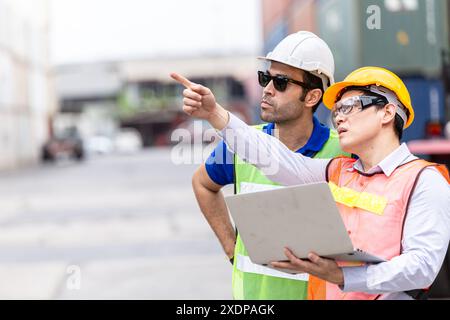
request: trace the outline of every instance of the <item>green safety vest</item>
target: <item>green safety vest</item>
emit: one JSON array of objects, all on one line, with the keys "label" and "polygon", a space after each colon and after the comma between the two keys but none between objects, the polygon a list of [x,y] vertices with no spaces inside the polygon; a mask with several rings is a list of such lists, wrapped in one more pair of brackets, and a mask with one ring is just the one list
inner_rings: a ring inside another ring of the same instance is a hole
[{"label": "green safety vest", "polygon": [[[308,295],[308,282],[309,276],[306,274],[293,275],[279,272],[269,268],[254,264],[250,260],[246,249],[238,233],[235,247],[232,279],[233,295],[234,299],[241,300],[306,300]],[[256,167],[244,162],[236,154],[234,159],[235,177],[235,190],[236,194],[281,188],[281,186],[270,180]],[[341,150],[339,143],[338,134],[331,129],[329,138],[322,149],[313,157],[320,159],[329,159],[343,155],[349,156]],[[265,124],[254,126],[259,130],[263,130]]]}]

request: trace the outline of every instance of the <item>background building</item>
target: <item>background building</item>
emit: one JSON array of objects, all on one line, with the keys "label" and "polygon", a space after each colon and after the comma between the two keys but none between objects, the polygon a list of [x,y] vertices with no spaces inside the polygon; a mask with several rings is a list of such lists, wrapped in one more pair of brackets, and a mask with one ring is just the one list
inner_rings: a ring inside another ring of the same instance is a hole
[{"label": "background building", "polygon": [[176,83],[169,77],[169,73],[175,70],[196,82],[201,83],[211,88],[220,102],[229,107],[249,123],[252,119],[252,113],[260,98],[256,78],[257,60],[255,56],[246,55],[226,56],[219,55],[187,58],[153,58],[105,63],[72,64],[55,68],[55,84],[60,110],[53,124],[61,130],[68,127],[76,127],[86,142],[99,136],[113,139],[121,128],[133,128],[141,135],[144,146],[156,146],[169,145],[171,141],[171,134],[178,126],[193,131],[193,121],[183,113],[180,107],[183,88]]},{"label": "background building", "polygon": [[50,134],[49,124],[56,107],[53,92],[49,62],[49,39],[48,0],[42,0],[28,1],[24,0],[0,0],[0,146],[1,150],[0,163],[0,169],[9,169],[38,162],[40,155],[40,149]]},{"label": "background building", "polygon": [[[119,126],[117,119],[118,109],[118,102],[122,87],[122,83],[119,72],[118,65],[114,63],[103,62],[105,63],[92,63],[65,65],[54,68],[55,84],[55,88],[59,109],[53,120],[53,126],[58,134],[62,133],[69,128],[75,128],[77,132],[83,140],[87,141],[91,137],[102,137],[103,140],[114,136]],[[84,147],[90,147],[88,142]]]}]

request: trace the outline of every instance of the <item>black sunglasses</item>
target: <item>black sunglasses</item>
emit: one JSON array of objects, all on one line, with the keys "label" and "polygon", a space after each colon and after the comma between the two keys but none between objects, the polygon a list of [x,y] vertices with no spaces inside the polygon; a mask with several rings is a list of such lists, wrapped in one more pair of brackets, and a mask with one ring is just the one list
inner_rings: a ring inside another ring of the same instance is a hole
[{"label": "black sunglasses", "polygon": [[258,80],[260,85],[265,88],[272,80],[276,90],[280,92],[284,92],[286,90],[288,83],[292,83],[300,86],[306,89],[310,89],[312,88],[305,83],[280,75],[275,76],[271,76],[268,72],[258,71]]}]

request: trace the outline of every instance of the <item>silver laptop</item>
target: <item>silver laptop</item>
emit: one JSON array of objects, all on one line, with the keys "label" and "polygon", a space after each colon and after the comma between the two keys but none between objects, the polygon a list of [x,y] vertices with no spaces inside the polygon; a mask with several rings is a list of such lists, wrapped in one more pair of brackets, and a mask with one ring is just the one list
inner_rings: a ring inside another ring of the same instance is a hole
[{"label": "silver laptop", "polygon": [[314,184],[283,188],[272,190],[229,196],[225,198],[228,208],[253,263],[267,266],[270,262],[288,260],[283,251],[284,247],[289,247],[297,257],[305,260],[310,252],[315,252],[320,256],[342,261],[358,261],[372,263],[379,263],[385,260],[354,247],[346,229],[327,183]]}]

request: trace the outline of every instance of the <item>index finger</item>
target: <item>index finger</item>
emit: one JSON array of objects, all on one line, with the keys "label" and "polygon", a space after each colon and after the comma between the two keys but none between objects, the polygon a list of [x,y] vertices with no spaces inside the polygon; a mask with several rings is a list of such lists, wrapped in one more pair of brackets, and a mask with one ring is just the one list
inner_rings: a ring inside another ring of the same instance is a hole
[{"label": "index finger", "polygon": [[170,75],[172,79],[173,79],[181,84],[188,89],[192,89],[191,88],[193,84],[193,83],[186,78],[176,73],[171,73]]}]

